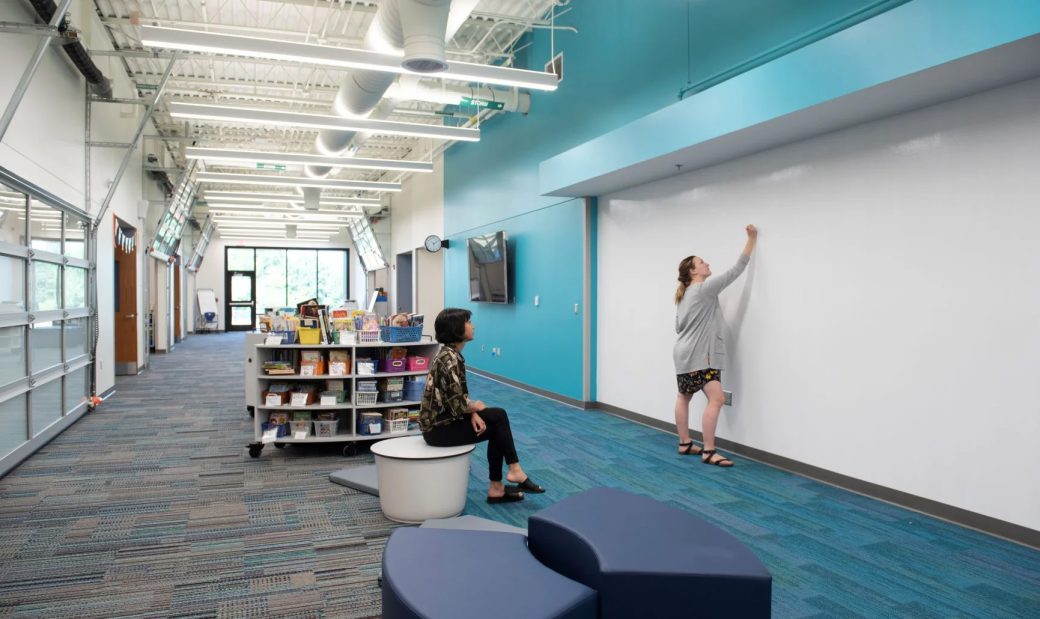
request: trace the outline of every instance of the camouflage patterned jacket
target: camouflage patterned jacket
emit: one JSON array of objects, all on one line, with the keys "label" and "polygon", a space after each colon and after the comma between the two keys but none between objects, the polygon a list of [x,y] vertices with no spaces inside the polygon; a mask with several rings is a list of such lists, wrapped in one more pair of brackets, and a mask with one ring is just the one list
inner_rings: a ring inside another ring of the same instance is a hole
[{"label": "camouflage patterned jacket", "polygon": [[422,432],[427,432],[436,426],[443,426],[466,420],[468,400],[468,388],[466,378],[465,361],[460,352],[450,346],[443,346],[430,364],[429,376],[422,397],[419,421]]}]

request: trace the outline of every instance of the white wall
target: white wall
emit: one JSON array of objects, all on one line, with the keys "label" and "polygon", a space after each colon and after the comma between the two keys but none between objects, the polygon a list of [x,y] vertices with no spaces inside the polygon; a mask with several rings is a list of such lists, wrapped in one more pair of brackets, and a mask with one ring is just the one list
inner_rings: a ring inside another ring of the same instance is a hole
[{"label": "white wall", "polygon": [[[598,400],[669,422],[676,392],[671,350],[675,339],[673,298],[679,260],[690,254],[703,256],[717,274],[732,265],[744,243],[743,225],[755,222],[761,229],[759,247],[746,274],[721,295],[730,331],[730,369],[724,374],[723,387],[734,392],[734,406],[725,408],[718,431],[723,438],[828,470],[1035,529],[1040,529],[1040,453],[1035,444],[1040,432],[1040,255],[1037,251],[1040,184],[1040,80],[1034,80],[827,135],[732,162],[601,197],[599,215]],[[703,397],[691,408],[691,425],[699,430]]]},{"label": "white wall", "polygon": [[[422,248],[425,238],[432,234],[444,237],[444,195],[443,154],[434,158],[434,169],[432,173],[412,174],[405,183],[400,193],[392,195],[390,223],[391,228],[389,260],[392,268],[396,268],[397,254],[416,250],[413,271],[416,282],[415,308],[417,312],[424,313],[432,319],[443,307],[443,254],[432,256]],[[389,278],[391,297],[390,307],[396,307],[397,287],[396,276]]]},{"label": "white wall", "polygon": [[[0,164],[29,181],[96,215],[123,156],[122,150],[94,148],[91,155],[91,205],[85,204],[85,82],[58,46],[48,49],[0,147]],[[111,218],[112,213],[139,227],[138,244],[145,242],[138,220],[137,203],[143,192],[142,153],[138,149],[118,187],[98,234],[98,302],[100,334],[97,352],[97,391],[101,393],[114,385],[113,298],[113,249]],[[99,141],[126,142],[131,138],[144,107],[118,104],[94,104],[92,108],[92,139]],[[5,33],[0,39],[0,102],[6,106],[36,44],[35,36]],[[69,6],[73,24],[81,30],[81,38],[88,49],[111,48],[93,9],[93,2],[77,0]],[[105,75],[113,80],[114,96],[124,98],[137,96],[131,90],[122,65],[115,58],[94,58],[95,62]],[[21,2],[0,2],[0,20],[28,24],[33,18]],[[144,360],[144,312],[138,312],[139,362]],[[138,280],[139,308],[144,306],[141,258],[139,251]]]},{"label": "white wall", "polygon": [[[222,238],[216,233],[209,245],[198,273],[195,275],[192,294],[195,290],[208,288],[213,289],[217,300],[220,327],[222,331],[225,327],[225,246],[260,247],[315,248],[349,249],[350,290],[356,291],[359,279],[363,280],[364,274],[362,269],[358,275],[359,259],[347,232],[343,232],[328,242],[316,241],[282,240],[228,241]],[[196,313],[197,298],[193,296],[185,302],[192,307],[192,315]],[[362,280],[361,287],[365,286]]]}]

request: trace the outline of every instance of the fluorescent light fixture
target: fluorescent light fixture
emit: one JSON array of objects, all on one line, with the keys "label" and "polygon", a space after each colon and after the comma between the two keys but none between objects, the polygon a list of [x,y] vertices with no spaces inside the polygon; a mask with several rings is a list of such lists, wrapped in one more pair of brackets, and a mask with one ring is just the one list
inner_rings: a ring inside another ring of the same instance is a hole
[{"label": "fluorescent light fixture", "polygon": [[[292,177],[265,175],[204,172],[199,172],[196,177],[198,182],[257,185],[262,186],[282,186],[313,187],[329,189],[345,189],[379,191],[401,191],[401,184],[397,183],[330,179],[314,179],[303,177]],[[302,196],[298,201],[302,202]]]},{"label": "fluorescent light fixture", "polygon": [[[295,193],[271,193],[240,191],[212,190],[204,190],[204,196],[206,200],[223,201],[275,202],[296,203],[303,203],[303,195]],[[380,206],[382,201],[378,198],[352,197],[327,197],[323,195],[320,202],[326,205],[375,206]]]},{"label": "fluorescent light fixture", "polygon": [[287,224],[297,225],[299,229],[304,230],[308,229],[316,231],[328,231],[335,233],[345,228],[345,224],[323,223],[312,223],[300,222],[245,219],[233,220],[226,220],[214,218],[216,225],[220,228],[236,227],[246,230],[252,229],[253,227],[262,228],[283,228]]},{"label": "fluorescent light fixture", "polygon": [[498,66],[448,61],[446,71],[433,74],[409,71],[401,66],[402,55],[358,49],[289,42],[261,38],[141,25],[141,44],[150,47],[305,63],[348,69],[359,69],[446,79],[551,91],[558,87],[556,74]]},{"label": "fluorescent light fixture", "polygon": [[312,165],[348,168],[406,171],[411,172],[433,172],[433,163],[416,161],[372,159],[345,157],[324,156],[310,154],[236,150],[194,147],[187,147],[184,155],[189,159],[202,159],[206,161],[244,162],[249,164],[264,163],[287,165]]},{"label": "fluorescent light fixture", "polygon": [[260,203],[248,204],[237,202],[231,202],[226,204],[222,202],[211,202],[206,205],[210,211],[253,211],[265,213],[284,213],[298,215],[315,213],[321,215],[336,215],[342,217],[360,217],[362,213],[360,208],[353,207],[348,210],[333,208],[326,208],[315,210],[307,210],[300,208],[287,208],[276,206],[270,206]]},{"label": "fluorescent light fixture", "polygon": [[346,226],[348,222],[344,222],[331,217],[321,218],[321,220],[288,220],[282,217],[267,217],[250,213],[234,217],[224,214],[217,213],[213,215],[213,221],[217,224],[250,224],[254,222],[259,222],[265,224],[297,224],[305,228],[309,226],[313,228],[333,228],[338,229]]},{"label": "fluorescent light fixture", "polygon": [[244,108],[181,102],[172,102],[167,105],[170,115],[176,118],[260,124],[264,125],[367,132],[425,138],[466,141],[480,141],[480,130],[476,129],[427,124],[345,117],[253,108]]},{"label": "fluorescent light fixture", "polygon": [[300,209],[279,208],[267,207],[261,204],[220,204],[211,202],[207,205],[210,212],[235,213],[279,214],[308,215],[312,214],[334,216],[340,218],[354,218],[363,216],[360,210],[356,211],[349,211],[330,209],[320,209],[316,211],[308,211]]}]

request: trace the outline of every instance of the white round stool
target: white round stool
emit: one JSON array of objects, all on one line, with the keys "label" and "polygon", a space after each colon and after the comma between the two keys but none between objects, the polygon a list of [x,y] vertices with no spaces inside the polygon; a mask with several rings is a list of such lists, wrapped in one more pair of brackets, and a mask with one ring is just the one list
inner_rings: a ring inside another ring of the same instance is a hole
[{"label": "white round stool", "polygon": [[372,444],[371,451],[375,456],[380,502],[383,513],[389,519],[408,524],[421,523],[428,519],[455,517],[463,511],[466,501],[469,471],[469,454],[475,449],[474,444],[455,447],[435,447],[427,445],[421,435],[384,440]]}]

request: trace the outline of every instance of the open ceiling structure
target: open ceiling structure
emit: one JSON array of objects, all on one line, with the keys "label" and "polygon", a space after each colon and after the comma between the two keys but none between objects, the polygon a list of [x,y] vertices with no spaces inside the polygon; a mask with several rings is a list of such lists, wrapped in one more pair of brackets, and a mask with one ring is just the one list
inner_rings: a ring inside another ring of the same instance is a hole
[{"label": "open ceiling structure", "polygon": [[[148,146],[165,152],[166,167],[186,168],[189,160],[201,160],[199,217],[211,214],[222,237],[248,236],[248,223],[283,222],[287,226],[314,218],[325,224],[363,216],[364,209],[389,205],[386,191],[397,191],[407,176],[431,171],[433,158],[458,140],[478,140],[480,125],[497,113],[527,112],[530,90],[554,90],[555,76],[512,68],[524,34],[536,28],[556,28],[554,19],[567,11],[569,0],[453,0],[447,19],[443,72],[426,73],[409,70],[430,68],[429,62],[406,65],[410,48],[395,48],[372,24],[384,25],[414,4],[448,4],[446,0],[94,0],[96,11],[114,50],[90,50],[94,57],[116,56],[142,99],[151,100],[172,60],[173,65],[152,119],[159,134]],[[351,80],[361,83],[369,75],[385,81],[377,87],[365,85],[360,91],[373,96],[370,109],[358,115],[338,100]],[[349,137],[340,143],[316,140],[323,130]],[[320,187],[320,198],[304,201],[303,186]],[[335,225],[320,228],[326,237],[337,232]],[[509,85],[515,77],[523,86]]]}]

